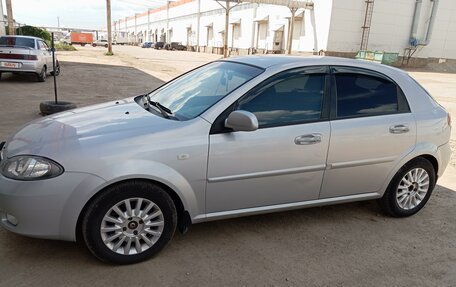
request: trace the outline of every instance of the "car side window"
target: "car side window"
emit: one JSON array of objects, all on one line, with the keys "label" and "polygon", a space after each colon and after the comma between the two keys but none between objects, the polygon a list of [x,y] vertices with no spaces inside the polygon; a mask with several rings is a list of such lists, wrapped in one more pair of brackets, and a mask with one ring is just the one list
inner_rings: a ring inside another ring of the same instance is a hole
[{"label": "car side window", "polygon": [[337,118],[370,116],[397,113],[400,112],[400,104],[399,99],[401,91],[396,84],[386,79],[369,75],[353,73],[339,73],[335,75],[337,98]]},{"label": "car side window", "polygon": [[286,72],[274,78],[262,87],[240,100],[237,109],[252,112],[257,117],[260,128],[265,127],[277,126],[295,124],[319,120],[322,114],[323,99],[325,88],[325,73],[310,74],[302,71],[300,72]]},{"label": "car side window", "polygon": [[47,48],[46,44],[42,41],[38,41],[38,46],[40,50],[47,50]]},{"label": "car side window", "polygon": [[49,48],[50,47],[46,44],[47,43],[43,41],[42,43],[45,50],[48,50]]}]

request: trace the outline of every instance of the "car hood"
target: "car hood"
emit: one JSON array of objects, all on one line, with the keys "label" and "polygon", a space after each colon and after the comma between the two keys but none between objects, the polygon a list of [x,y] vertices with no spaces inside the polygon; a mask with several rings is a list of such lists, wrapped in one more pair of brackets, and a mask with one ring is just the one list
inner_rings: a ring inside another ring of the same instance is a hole
[{"label": "car hood", "polygon": [[99,147],[105,143],[124,140],[161,131],[169,131],[183,122],[166,119],[147,111],[135,102],[133,98],[123,100],[106,103],[73,110],[42,118],[29,123],[17,131],[11,138],[7,140],[6,151],[7,157],[22,154],[29,154],[47,156],[60,152],[63,150],[74,149],[85,144],[97,145]]}]

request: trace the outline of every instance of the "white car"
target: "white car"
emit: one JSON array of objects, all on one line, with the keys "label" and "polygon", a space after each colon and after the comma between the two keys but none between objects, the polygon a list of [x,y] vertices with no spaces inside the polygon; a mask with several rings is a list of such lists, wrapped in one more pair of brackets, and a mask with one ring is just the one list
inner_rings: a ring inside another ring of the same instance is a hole
[{"label": "white car", "polygon": [[73,241],[81,237],[93,254],[102,260],[122,264],[137,262],[149,258],[166,246],[177,228],[184,233],[191,224],[218,219],[355,201],[377,199],[387,214],[397,217],[411,216],[423,208],[433,192],[437,179],[443,174],[451,154],[449,143],[451,124],[450,116],[425,90],[403,71],[383,65],[355,60],[326,57],[263,57],[252,56],[215,61],[189,72],[144,95],[70,111],[37,120],[19,130],[5,142],[0,165],[0,224],[10,231],[29,236]]},{"label": "white car", "polygon": [[92,45],[93,47],[102,46],[106,48],[108,47],[108,41],[103,39],[99,40],[98,40],[92,43]]},{"label": "white car", "polygon": [[[7,72],[18,73],[35,73],[39,82],[44,82],[48,73],[53,74],[53,62],[51,50],[44,40],[40,38],[27,36],[0,36],[0,79],[2,74],[3,73]],[[58,61],[56,58],[56,76],[60,74],[60,66]]]}]

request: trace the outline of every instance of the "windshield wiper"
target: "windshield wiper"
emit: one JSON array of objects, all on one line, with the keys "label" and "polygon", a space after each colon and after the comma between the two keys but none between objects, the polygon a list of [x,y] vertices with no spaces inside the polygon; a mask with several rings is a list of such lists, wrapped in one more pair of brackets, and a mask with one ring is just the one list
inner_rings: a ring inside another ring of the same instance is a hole
[{"label": "windshield wiper", "polygon": [[172,111],[168,108],[164,106],[158,102],[150,100],[150,97],[147,93],[145,96],[145,104],[148,110],[149,110],[150,105],[151,105],[157,108],[163,116],[165,118],[169,119],[171,118],[170,115],[172,116],[173,115]]}]

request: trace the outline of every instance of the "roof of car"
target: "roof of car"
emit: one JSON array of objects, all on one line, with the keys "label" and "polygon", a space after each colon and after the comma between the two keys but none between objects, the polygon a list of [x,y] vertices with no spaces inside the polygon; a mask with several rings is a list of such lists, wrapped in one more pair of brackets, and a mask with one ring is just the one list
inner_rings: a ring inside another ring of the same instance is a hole
[{"label": "roof of car", "polygon": [[304,66],[321,65],[340,65],[357,66],[367,68],[374,70],[384,69],[386,67],[392,70],[404,72],[401,70],[396,68],[373,62],[363,60],[344,58],[339,57],[321,56],[298,56],[276,55],[258,55],[252,56],[235,57],[223,60],[253,65],[265,69],[274,66],[278,65],[295,64],[300,64]]},{"label": "roof of car", "polygon": [[5,37],[14,38],[16,37],[27,38],[39,40],[44,40],[38,37],[31,36],[15,35],[4,35],[0,37]]}]

